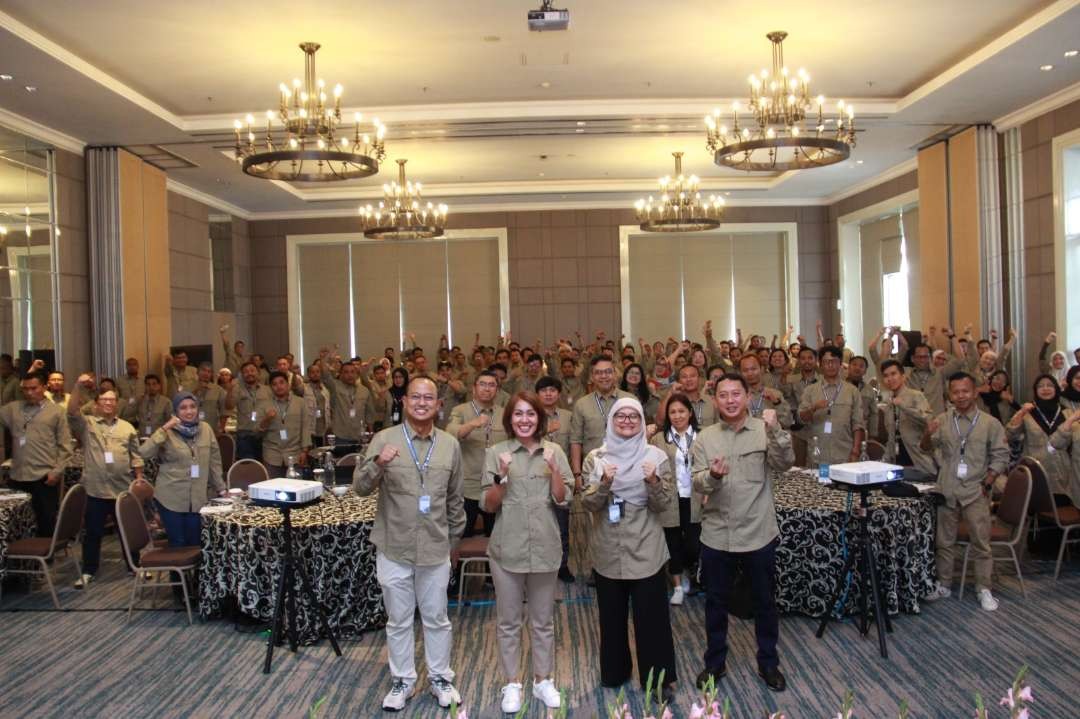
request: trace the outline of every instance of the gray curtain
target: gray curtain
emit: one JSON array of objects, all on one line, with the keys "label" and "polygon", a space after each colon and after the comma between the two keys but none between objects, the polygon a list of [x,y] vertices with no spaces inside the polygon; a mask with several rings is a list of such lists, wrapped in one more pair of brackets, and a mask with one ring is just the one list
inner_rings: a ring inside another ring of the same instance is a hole
[{"label": "gray curtain", "polygon": [[1025,338],[1028,332],[1025,309],[1025,265],[1024,261],[1022,159],[1021,133],[1018,127],[1004,132],[1004,155],[1003,162],[1007,243],[1008,299],[1010,325],[1018,329],[1019,337],[1011,355],[1011,375],[1014,379],[1014,389],[1018,397],[1028,394],[1024,388],[1025,382],[1017,380],[1028,377]]},{"label": "gray curtain", "polygon": [[117,377],[124,372],[124,343],[122,265],[122,253],[120,229],[120,186],[118,148],[91,148],[86,150],[89,227],[90,275],[93,280],[90,286],[92,333],[92,364],[100,374]]},{"label": "gray curtain", "polygon": [[1004,262],[1001,233],[1002,222],[999,189],[998,133],[990,125],[976,127],[977,169],[979,204],[981,287],[982,313],[984,321],[983,336],[987,336],[989,329],[998,329],[1004,343],[1008,328],[1004,327],[1003,266]]}]

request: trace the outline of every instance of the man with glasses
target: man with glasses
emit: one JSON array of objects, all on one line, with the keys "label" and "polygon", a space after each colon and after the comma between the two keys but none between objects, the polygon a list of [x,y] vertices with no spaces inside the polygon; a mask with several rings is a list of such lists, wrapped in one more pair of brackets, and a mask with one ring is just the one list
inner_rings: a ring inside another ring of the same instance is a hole
[{"label": "man with glasses", "polygon": [[478,374],[473,386],[473,399],[455,406],[451,411],[446,431],[457,439],[461,449],[463,476],[463,491],[466,522],[464,536],[471,537],[475,532],[475,523],[478,515],[483,517],[484,535],[490,537],[494,527],[495,514],[480,511],[481,483],[487,448],[507,438],[501,422],[506,405],[497,403],[498,381],[494,371],[484,370]]},{"label": "man with glasses", "polygon": [[683,393],[690,399],[693,411],[700,427],[705,427],[716,423],[716,416],[713,402],[701,391],[704,380],[700,369],[693,365],[682,365],[678,372],[678,381],[671,385],[670,390],[665,396],[660,406],[657,417],[649,417],[646,421],[662,423],[662,418],[666,417],[667,402],[671,395],[677,393]]},{"label": "man with glasses", "polygon": [[813,456],[812,450],[809,459],[814,464],[834,464],[858,461],[865,436],[864,406],[858,390],[851,384],[842,380],[840,374],[843,355],[841,348],[831,345],[822,348],[818,356],[822,374],[822,381],[808,386],[803,393],[799,408],[799,418],[809,429],[811,446],[816,442],[820,456]]},{"label": "man with glasses", "polygon": [[590,363],[590,374],[594,391],[578,399],[574,404],[571,418],[570,439],[570,463],[575,481],[575,495],[582,490],[581,476],[583,459],[588,453],[602,444],[606,433],[608,412],[618,398],[633,396],[616,388],[616,372],[612,359],[604,354],[593,357]]},{"label": "man with glasses", "polygon": [[450,553],[461,537],[466,524],[461,491],[463,480],[461,451],[453,436],[433,426],[439,405],[436,384],[428,378],[411,379],[404,400],[405,422],[376,433],[354,472],[353,488],[361,497],[379,492],[372,539],[377,549],[377,573],[387,613],[386,633],[392,685],[382,703],[385,710],[400,711],[414,692],[416,679],[413,621],[417,607],[422,621],[430,690],[443,709],[462,700],[452,683],[454,674],[449,665],[453,638],[447,612],[446,591],[450,575]]},{"label": "man with glasses", "polygon": [[946,379],[963,368],[963,362],[960,358],[959,344],[955,335],[946,328],[945,335],[953,345],[954,354],[940,367],[931,365],[932,353],[931,348],[922,342],[912,349],[911,357],[914,367],[907,367],[907,387],[923,392],[935,415],[943,413],[945,409]]}]

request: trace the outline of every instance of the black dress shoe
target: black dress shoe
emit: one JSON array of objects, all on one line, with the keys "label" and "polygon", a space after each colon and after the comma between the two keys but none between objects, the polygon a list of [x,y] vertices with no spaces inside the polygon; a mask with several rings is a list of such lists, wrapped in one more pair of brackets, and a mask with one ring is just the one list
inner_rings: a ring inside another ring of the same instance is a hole
[{"label": "black dress shoe", "polygon": [[720,681],[726,674],[726,665],[721,667],[712,669],[706,668],[698,675],[694,685],[699,689],[704,689],[705,685],[709,682],[710,677],[713,681],[714,688],[718,685]]},{"label": "black dress shoe", "polygon": [[786,688],[786,679],[777,667],[767,669],[763,670],[759,669],[759,674],[764,680],[769,689],[775,692],[783,692]]},{"label": "black dress shoe", "polygon": [[565,583],[574,583],[575,579],[574,575],[569,571],[568,567],[562,566],[558,571],[558,579]]}]

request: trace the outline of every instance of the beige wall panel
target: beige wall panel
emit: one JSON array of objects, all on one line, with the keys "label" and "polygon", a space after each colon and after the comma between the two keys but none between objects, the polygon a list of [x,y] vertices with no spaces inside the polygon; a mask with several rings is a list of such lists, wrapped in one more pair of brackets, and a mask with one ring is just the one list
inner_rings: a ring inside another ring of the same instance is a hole
[{"label": "beige wall panel", "polygon": [[147,367],[147,339],[146,256],[144,244],[141,159],[121,150],[118,154],[120,182],[120,231],[123,256],[122,263],[124,322],[124,357],[136,357],[143,368]]},{"label": "beige wall panel", "polygon": [[946,143],[938,143],[918,152],[919,221],[918,226],[918,264],[911,266],[913,294],[919,296],[919,302],[912,305],[911,321],[914,327],[942,326],[952,324],[949,317],[948,212],[946,150]]},{"label": "beige wall panel", "polygon": [[976,128],[971,128],[949,139],[949,185],[952,259],[953,257],[952,288],[956,324],[962,326],[970,322],[977,328],[981,327],[980,279],[981,274],[979,228],[978,172],[977,167]]},{"label": "beige wall panel", "polygon": [[160,369],[162,355],[167,352],[172,340],[172,307],[170,287],[170,265],[166,179],[165,173],[142,162],[143,237],[147,267],[146,301],[147,313],[147,347],[149,366]]}]

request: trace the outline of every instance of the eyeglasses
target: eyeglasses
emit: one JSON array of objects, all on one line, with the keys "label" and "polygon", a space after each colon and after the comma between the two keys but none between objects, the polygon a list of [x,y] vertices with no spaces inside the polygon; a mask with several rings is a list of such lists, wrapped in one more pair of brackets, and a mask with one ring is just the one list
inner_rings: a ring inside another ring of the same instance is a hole
[{"label": "eyeglasses", "polygon": [[614,375],[616,371],[612,368],[605,369],[594,369],[593,372],[594,375],[605,376]]},{"label": "eyeglasses", "polygon": [[411,402],[435,402],[438,398],[434,395],[429,395],[411,394],[407,396]]},{"label": "eyeglasses", "polygon": [[619,413],[614,415],[613,414],[613,419],[616,423],[625,424],[634,424],[641,421],[640,415],[636,413]]}]

